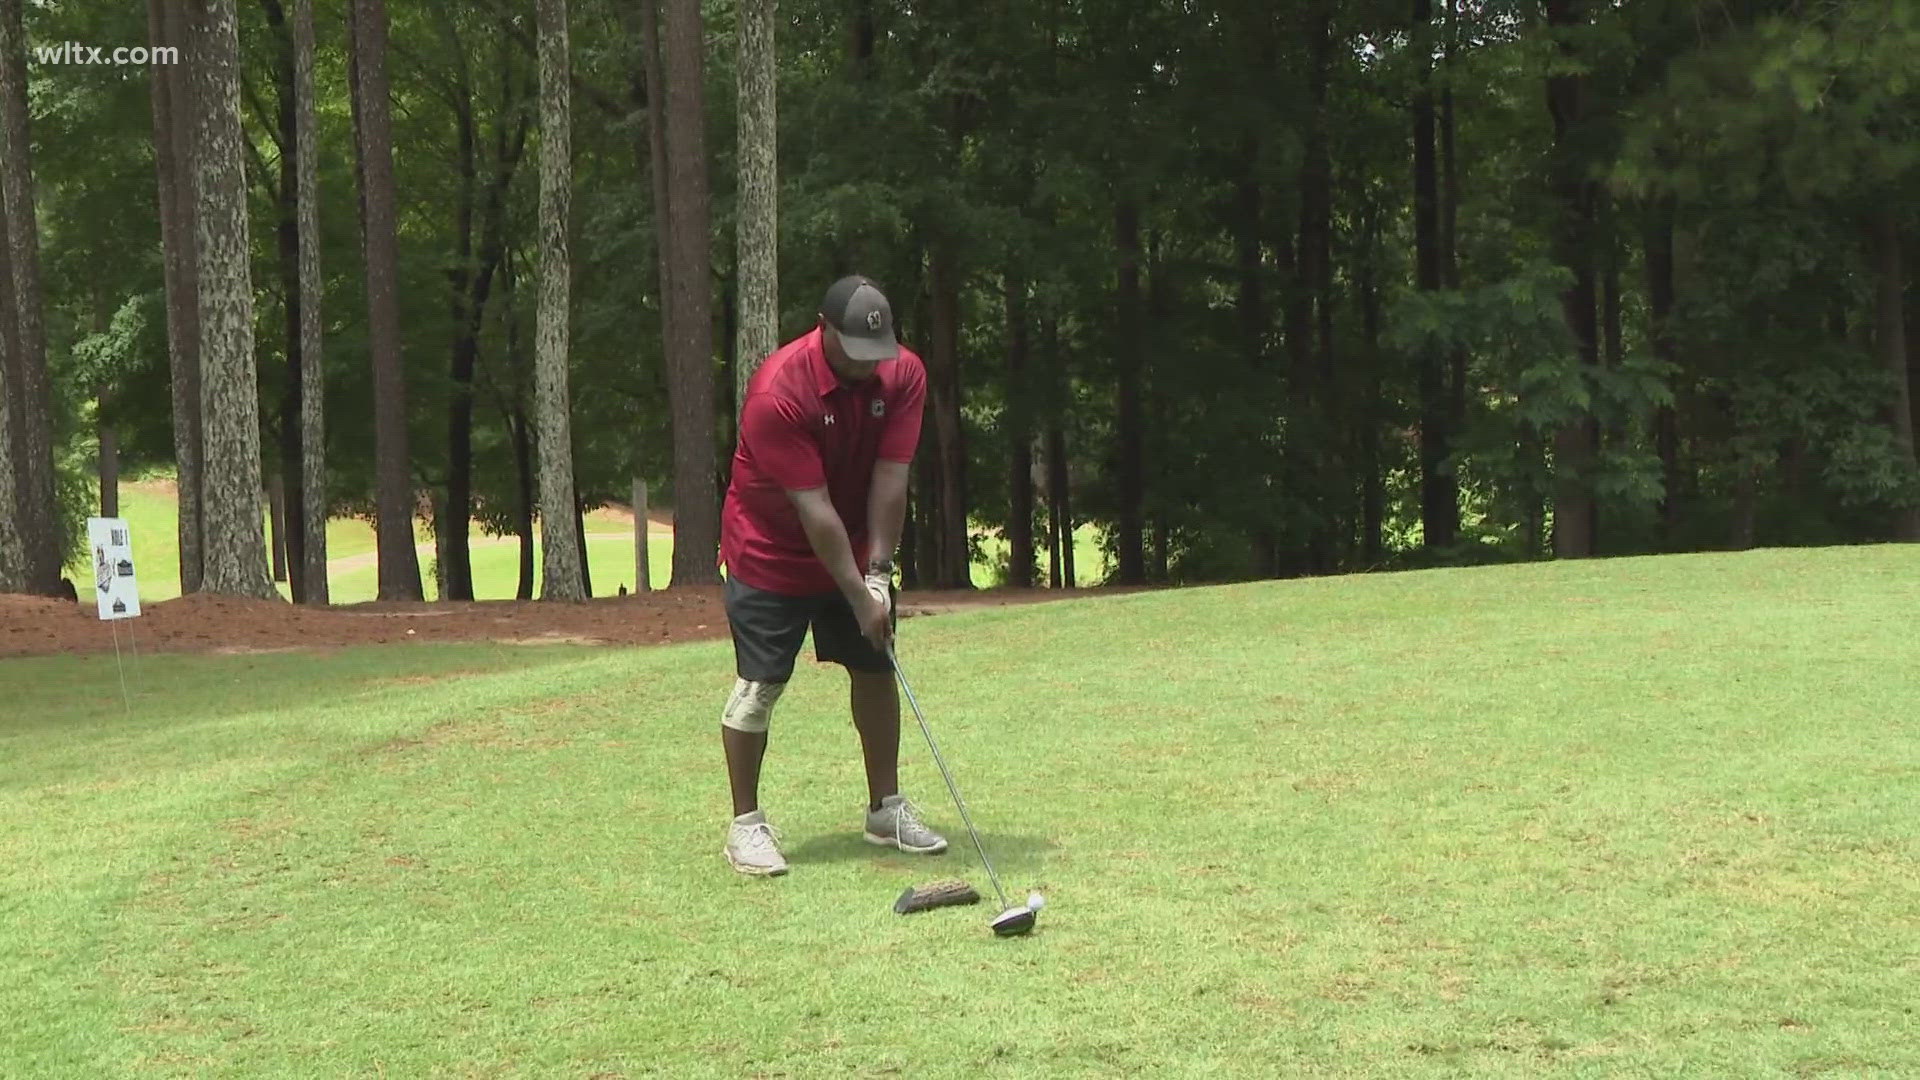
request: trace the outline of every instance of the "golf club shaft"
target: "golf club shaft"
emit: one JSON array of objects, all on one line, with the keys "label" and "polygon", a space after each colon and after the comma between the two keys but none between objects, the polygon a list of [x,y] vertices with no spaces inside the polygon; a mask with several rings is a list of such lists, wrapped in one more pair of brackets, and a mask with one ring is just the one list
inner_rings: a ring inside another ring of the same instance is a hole
[{"label": "golf club shaft", "polygon": [[887,649],[890,662],[920,726],[946,783],[990,878],[1004,910],[1009,906],[1005,893],[988,857],[958,789],[947,767],[905,675],[898,662],[891,641]]}]

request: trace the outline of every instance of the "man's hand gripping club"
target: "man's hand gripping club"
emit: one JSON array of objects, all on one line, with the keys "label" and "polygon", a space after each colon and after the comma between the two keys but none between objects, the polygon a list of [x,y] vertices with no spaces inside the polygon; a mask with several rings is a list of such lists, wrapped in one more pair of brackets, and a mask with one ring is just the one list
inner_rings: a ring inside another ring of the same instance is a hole
[{"label": "man's hand gripping club", "polygon": [[883,652],[887,650],[892,636],[892,608],[891,577],[889,573],[869,568],[865,580],[866,592],[879,608],[872,627],[867,623],[865,614],[856,609],[861,618],[860,628],[864,636]]}]

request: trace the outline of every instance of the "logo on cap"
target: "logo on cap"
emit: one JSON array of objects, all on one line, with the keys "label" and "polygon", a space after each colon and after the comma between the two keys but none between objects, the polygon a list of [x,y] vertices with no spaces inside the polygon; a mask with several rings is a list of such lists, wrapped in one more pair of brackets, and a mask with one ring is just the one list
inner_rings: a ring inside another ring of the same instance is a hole
[{"label": "logo on cap", "polygon": [[877,308],[868,312],[865,318],[866,323],[869,330],[877,331],[881,328],[883,320],[882,314]]}]

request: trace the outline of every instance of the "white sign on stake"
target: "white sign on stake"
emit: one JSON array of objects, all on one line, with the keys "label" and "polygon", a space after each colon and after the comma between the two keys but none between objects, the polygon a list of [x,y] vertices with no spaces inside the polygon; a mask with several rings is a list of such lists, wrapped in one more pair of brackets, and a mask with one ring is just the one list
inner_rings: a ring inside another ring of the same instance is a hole
[{"label": "white sign on stake", "polygon": [[137,617],[141,614],[129,529],[125,519],[92,517],[87,520],[89,544],[94,570],[95,597],[100,620],[113,620]]}]

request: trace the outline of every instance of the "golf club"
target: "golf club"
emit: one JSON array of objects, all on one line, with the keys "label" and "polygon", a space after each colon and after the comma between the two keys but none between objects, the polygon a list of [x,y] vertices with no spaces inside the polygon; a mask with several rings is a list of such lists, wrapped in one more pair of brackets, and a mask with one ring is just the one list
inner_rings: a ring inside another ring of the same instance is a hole
[{"label": "golf club", "polygon": [[1025,905],[1010,905],[952,776],[941,755],[934,737],[895,653],[893,644],[890,639],[887,645],[888,658],[915,715],[920,727],[989,876],[1002,907],[1002,912],[991,921],[990,926],[999,937],[1026,933],[1035,925],[1038,893]]}]

